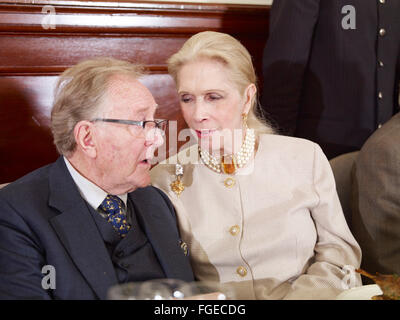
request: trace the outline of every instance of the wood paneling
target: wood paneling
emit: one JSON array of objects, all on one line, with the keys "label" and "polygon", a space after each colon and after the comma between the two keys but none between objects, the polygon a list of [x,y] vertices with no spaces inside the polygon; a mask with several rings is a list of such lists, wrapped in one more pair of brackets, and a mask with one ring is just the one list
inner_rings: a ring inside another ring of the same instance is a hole
[{"label": "wood paneling", "polygon": [[[143,63],[150,72],[143,80],[155,97],[160,106],[156,116],[178,121],[178,130],[184,128],[185,124],[180,114],[174,83],[167,73],[166,59],[180,48],[184,41],[193,34],[205,30],[214,30],[229,33],[238,38],[249,50],[253,57],[256,70],[261,70],[262,51],[267,38],[268,15],[269,7],[241,5],[208,5],[174,3],[134,2],[123,0],[117,1],[37,1],[33,4],[27,4],[25,0],[9,1],[0,0],[0,183],[14,180],[22,175],[56,159],[57,154],[53,145],[49,125],[49,118],[53,97],[53,89],[58,75],[68,67],[86,58],[98,56],[110,56],[121,59]],[[45,5],[50,6],[56,11],[55,20],[48,19],[50,15],[41,12]],[[54,22],[55,29],[43,28]]]},{"label": "wood paneling", "polygon": [[[0,73],[13,73],[17,72],[21,73],[32,72],[42,73],[47,71],[49,73],[58,73],[64,70],[68,66],[73,65],[85,58],[97,56],[110,56],[126,60],[139,62],[145,64],[150,70],[155,72],[159,71],[166,72],[165,60],[170,56],[182,45],[185,39],[169,37],[170,38],[142,36],[119,37],[105,36],[100,37],[87,35],[78,37],[69,35],[56,37],[43,36],[37,35],[33,36],[22,35],[18,36],[12,35],[6,35],[0,38]],[[17,52],[26,52],[26,48],[31,48],[32,55],[18,54],[14,54]]]}]

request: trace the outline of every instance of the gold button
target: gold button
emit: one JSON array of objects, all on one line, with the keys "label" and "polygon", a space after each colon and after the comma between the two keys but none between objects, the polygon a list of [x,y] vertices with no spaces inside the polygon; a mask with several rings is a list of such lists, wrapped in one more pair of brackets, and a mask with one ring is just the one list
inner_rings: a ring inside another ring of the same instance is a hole
[{"label": "gold button", "polygon": [[379,61],[379,66],[382,67],[384,66],[384,63],[381,61]]},{"label": "gold button", "polygon": [[231,227],[229,231],[231,234],[232,235],[234,236],[238,234],[240,230],[240,227],[237,225],[235,225]]},{"label": "gold button", "polygon": [[378,94],[378,98],[381,99],[383,98],[383,96],[382,92],[379,92]]},{"label": "gold button", "polygon": [[386,34],[386,30],[383,28],[382,27],[379,31],[380,36],[384,36]]},{"label": "gold button", "polygon": [[224,183],[225,187],[230,188],[231,188],[235,185],[235,181],[234,179],[229,177],[230,178],[225,179]]},{"label": "gold button", "polygon": [[241,266],[239,267],[238,267],[236,271],[241,277],[245,277],[247,274],[247,269],[245,267]]}]

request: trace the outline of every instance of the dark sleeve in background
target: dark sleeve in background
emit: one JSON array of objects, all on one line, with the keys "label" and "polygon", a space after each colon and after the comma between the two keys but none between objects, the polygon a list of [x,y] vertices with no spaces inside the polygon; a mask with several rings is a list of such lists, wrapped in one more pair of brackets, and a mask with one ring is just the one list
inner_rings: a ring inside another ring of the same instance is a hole
[{"label": "dark sleeve in background", "polygon": [[270,26],[269,35],[263,58],[263,79],[262,105],[266,116],[278,130],[280,133],[285,134],[293,135],[295,131],[303,80],[304,72],[307,66],[312,44],[315,25],[318,19],[320,0],[274,0],[271,9]]}]

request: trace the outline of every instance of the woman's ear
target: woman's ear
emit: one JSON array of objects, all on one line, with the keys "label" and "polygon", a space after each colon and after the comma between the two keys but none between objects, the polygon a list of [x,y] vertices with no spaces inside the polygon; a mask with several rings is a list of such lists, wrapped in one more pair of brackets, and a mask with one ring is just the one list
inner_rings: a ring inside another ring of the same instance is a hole
[{"label": "woman's ear", "polygon": [[244,99],[245,97],[245,103],[244,108],[242,113],[247,114],[248,114],[253,104],[254,100],[256,97],[257,90],[256,86],[252,83],[248,85],[248,86],[245,90]]},{"label": "woman's ear", "polygon": [[79,122],[75,125],[74,132],[75,141],[77,145],[77,149],[79,149],[82,153],[91,158],[95,158],[97,154],[96,137],[96,132],[95,127],[92,122],[84,120]]}]

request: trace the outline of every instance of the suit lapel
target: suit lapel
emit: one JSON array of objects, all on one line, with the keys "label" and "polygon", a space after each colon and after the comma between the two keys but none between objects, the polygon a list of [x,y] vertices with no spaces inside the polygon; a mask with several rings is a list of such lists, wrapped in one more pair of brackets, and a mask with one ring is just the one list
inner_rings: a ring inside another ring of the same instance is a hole
[{"label": "suit lapel", "polygon": [[49,205],[60,211],[60,214],[50,219],[51,224],[76,266],[80,271],[94,291],[100,299],[106,299],[107,291],[110,286],[117,284],[116,274],[107,250],[86,203],[80,195],[78,190],[64,163],[64,159],[61,156],[57,161],[50,175],[50,192]]},{"label": "suit lapel", "polygon": [[167,278],[177,278],[189,281],[193,280],[193,276],[188,258],[184,255],[179,242],[179,238],[177,231],[176,221],[168,210],[161,198],[153,198],[147,197],[144,189],[138,189],[128,195],[134,206],[136,215],[141,226],[151,244],[158,259],[165,273]]}]

